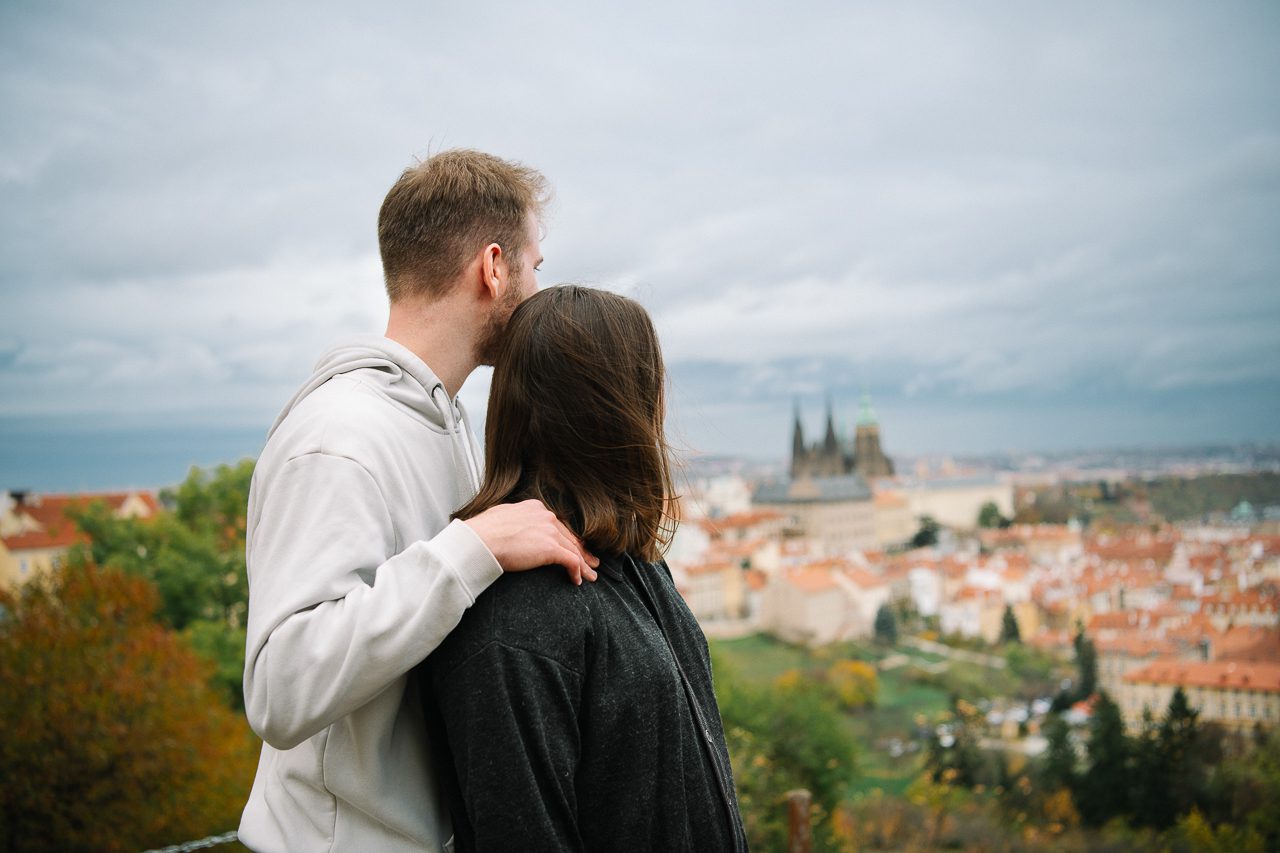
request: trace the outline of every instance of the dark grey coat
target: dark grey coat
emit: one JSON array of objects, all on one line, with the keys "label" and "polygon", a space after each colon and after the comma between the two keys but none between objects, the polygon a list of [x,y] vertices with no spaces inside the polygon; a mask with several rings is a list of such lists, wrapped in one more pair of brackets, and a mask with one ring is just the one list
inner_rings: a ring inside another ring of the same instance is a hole
[{"label": "dark grey coat", "polygon": [[471,851],[737,851],[746,849],[704,636],[678,592],[664,563],[648,564],[623,556],[602,561],[599,580],[575,588],[558,566],[503,576],[484,593],[419,672],[434,745],[446,744],[441,777],[454,780],[450,799],[458,852]]}]

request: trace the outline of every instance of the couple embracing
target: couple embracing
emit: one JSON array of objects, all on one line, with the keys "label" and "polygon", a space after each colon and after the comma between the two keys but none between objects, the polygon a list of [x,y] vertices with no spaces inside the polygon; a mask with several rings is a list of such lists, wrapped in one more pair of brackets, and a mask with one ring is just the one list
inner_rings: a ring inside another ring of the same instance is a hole
[{"label": "couple embracing", "polygon": [[[477,151],[444,151],[405,171],[383,202],[377,229],[390,308],[386,336],[356,340],[328,351],[276,421],[255,470],[248,515],[249,612],[245,680],[246,714],[265,744],[238,835],[254,851],[738,851],[746,848],[703,635],[679,596],[659,552],[675,524],[668,449],[664,437],[664,366],[652,322],[638,303],[603,291],[570,285],[537,292],[540,222],[548,186],[537,172]],[[456,393],[477,365],[494,365],[482,455]]]}]

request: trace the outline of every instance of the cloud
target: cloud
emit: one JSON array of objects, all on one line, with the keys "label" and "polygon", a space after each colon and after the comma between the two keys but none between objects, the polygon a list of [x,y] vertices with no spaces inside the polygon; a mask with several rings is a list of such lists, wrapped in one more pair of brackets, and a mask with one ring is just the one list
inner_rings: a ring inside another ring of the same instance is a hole
[{"label": "cloud", "polygon": [[[761,445],[764,429],[787,429],[790,396],[847,398],[867,384],[887,417],[956,418],[955,444],[1024,433],[1048,445],[1072,441],[1091,412],[1118,433],[1153,432],[1147,412],[1166,393],[1193,403],[1263,394],[1279,380],[1280,246],[1271,233],[1280,217],[1280,119],[1270,82],[1280,76],[1280,13],[1272,3],[1237,3],[1230,14],[1193,4],[1028,6],[992,3],[897,6],[821,2],[800,7],[660,3],[622,13],[570,2],[518,8],[399,3],[354,11],[314,4],[168,6],[128,3],[7,6],[0,17],[0,383],[0,415],[267,422],[329,339],[379,329],[384,318],[373,223],[384,191],[412,158],[452,144],[479,147],[541,167],[556,185],[542,281],[584,280],[636,296],[655,314],[673,376],[673,395],[713,448]],[[1233,432],[1228,422],[1179,416],[1187,437]],[[462,392],[473,411],[482,407],[488,375],[477,375]],[[1239,417],[1258,438],[1278,436],[1260,410]]]}]

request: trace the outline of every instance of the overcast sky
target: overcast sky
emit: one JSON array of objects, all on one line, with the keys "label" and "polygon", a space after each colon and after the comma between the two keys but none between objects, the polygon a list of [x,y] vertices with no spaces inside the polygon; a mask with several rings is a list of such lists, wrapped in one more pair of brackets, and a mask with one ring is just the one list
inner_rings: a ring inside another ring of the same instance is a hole
[{"label": "overcast sky", "polygon": [[[353,333],[382,332],[385,316],[374,225],[381,198],[404,166],[440,147],[474,146],[539,167],[556,187],[541,282],[587,281],[638,297],[656,317],[672,376],[673,424],[685,447],[779,458],[788,451],[794,399],[816,432],[828,392],[842,421],[853,421],[860,388],[871,390],[889,453],[1280,440],[1280,3],[980,3],[634,4],[623,13],[599,4],[408,3],[355,11],[303,4],[11,2],[0,6],[0,437],[10,448],[49,426],[87,431],[220,426],[258,436],[328,342]],[[462,398],[482,409],[488,377],[477,373]]]}]

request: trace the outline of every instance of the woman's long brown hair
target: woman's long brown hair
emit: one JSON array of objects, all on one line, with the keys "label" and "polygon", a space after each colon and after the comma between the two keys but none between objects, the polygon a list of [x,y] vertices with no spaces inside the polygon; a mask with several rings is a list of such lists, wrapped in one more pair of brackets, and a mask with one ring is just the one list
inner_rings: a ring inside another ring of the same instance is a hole
[{"label": "woman's long brown hair", "polygon": [[670,458],[663,430],[665,373],[658,340],[648,313],[637,302],[605,291],[572,285],[548,288],[529,298],[513,312],[495,361],[486,424],[485,478],[478,495],[454,514],[467,519],[503,502],[538,498],[597,554],[627,553],[654,562],[674,531],[675,519]]}]

